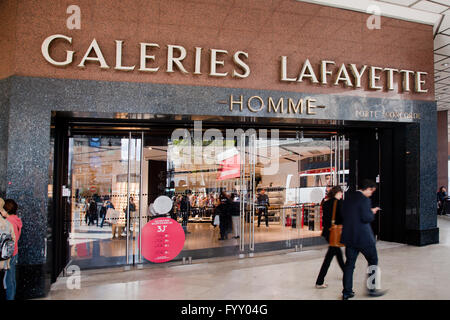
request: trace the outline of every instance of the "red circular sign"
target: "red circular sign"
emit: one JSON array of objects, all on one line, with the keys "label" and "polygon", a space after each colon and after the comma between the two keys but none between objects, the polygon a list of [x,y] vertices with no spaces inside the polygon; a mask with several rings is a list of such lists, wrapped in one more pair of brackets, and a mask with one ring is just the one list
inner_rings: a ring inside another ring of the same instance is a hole
[{"label": "red circular sign", "polygon": [[89,190],[91,193],[95,193],[97,190],[95,186],[91,186],[89,189]]},{"label": "red circular sign", "polygon": [[146,260],[156,263],[160,263],[167,262],[175,258],[180,253],[184,246],[185,238],[184,230],[178,222],[170,218],[159,218],[152,220],[145,225],[142,230],[142,254]]}]

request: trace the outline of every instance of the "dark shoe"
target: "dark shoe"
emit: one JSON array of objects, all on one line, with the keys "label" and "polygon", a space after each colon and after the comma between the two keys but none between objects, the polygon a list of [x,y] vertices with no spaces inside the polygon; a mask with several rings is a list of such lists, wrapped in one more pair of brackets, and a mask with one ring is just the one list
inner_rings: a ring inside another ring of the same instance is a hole
[{"label": "dark shoe", "polygon": [[347,300],[354,297],[355,295],[355,293],[353,292],[349,294],[343,294],[342,299],[343,300]]},{"label": "dark shoe", "polygon": [[387,290],[382,290],[374,289],[370,289],[372,290],[368,290],[368,296],[373,297],[378,297],[382,296],[387,293]]},{"label": "dark shoe", "polygon": [[223,240],[227,240],[224,238],[219,238],[218,240],[222,241]]},{"label": "dark shoe", "polygon": [[235,239],[241,238],[238,236],[234,236],[236,237],[232,237]]}]

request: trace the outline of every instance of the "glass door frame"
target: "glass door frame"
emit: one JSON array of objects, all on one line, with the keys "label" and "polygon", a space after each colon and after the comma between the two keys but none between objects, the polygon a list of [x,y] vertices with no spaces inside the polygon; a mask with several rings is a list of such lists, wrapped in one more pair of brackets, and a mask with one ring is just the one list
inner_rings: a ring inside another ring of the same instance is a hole
[{"label": "glass door frame", "polygon": [[346,170],[346,158],[345,154],[346,150],[345,144],[348,143],[345,134],[338,134],[330,136],[330,151],[331,149],[330,158],[330,167],[332,171],[331,174],[331,181],[333,186],[338,185],[344,188],[344,192],[347,186],[346,179],[347,175]]},{"label": "glass door frame", "polygon": [[[127,256],[126,264],[127,266],[136,265],[143,265],[142,248],[142,220],[144,215],[143,212],[144,205],[143,204],[143,165],[144,157],[143,153],[144,137],[144,132],[133,132],[129,131],[128,136],[128,162],[127,195],[127,210],[126,214],[127,226],[126,235],[127,233],[126,242],[126,258]],[[130,204],[131,192],[130,188],[132,169],[132,164],[134,158],[134,170],[137,171],[137,166],[139,167],[139,171],[134,173],[134,175],[139,177],[139,197],[139,210],[136,212],[138,216],[131,217],[130,210]],[[134,148],[134,155],[132,155],[131,149],[133,149],[130,144],[135,143]],[[132,225],[133,231],[129,232]],[[133,236],[138,232],[138,237]],[[138,230],[134,230],[136,226]]]},{"label": "glass door frame", "polygon": [[[255,229],[256,197],[257,187],[255,182],[257,157],[257,138],[255,133],[248,135],[242,134],[240,141],[240,154],[241,158],[240,171],[240,191],[241,195],[240,212],[240,228],[239,257],[242,258],[246,256],[253,257],[255,252]],[[346,143],[348,144],[345,134],[338,133],[330,136],[330,174],[332,186],[339,185],[346,191],[347,184],[346,180],[347,176],[346,169]],[[303,239],[300,235],[300,232],[303,227],[304,205],[297,209],[297,215],[296,228],[298,231],[297,243],[293,247],[296,251],[303,248]],[[297,132],[297,140],[300,145],[303,138],[303,131]],[[302,214],[299,217],[298,213]]]},{"label": "glass door frame", "polygon": [[[70,130],[69,126],[67,138],[67,183],[61,187],[72,189],[73,179],[71,175],[72,169],[71,165],[73,160],[73,148],[71,148],[74,136],[99,137],[120,137],[127,140],[127,169],[126,174],[127,178],[126,197],[126,210],[125,215],[126,227],[124,231],[125,235],[125,249],[124,256],[118,256],[120,262],[109,265],[100,265],[96,266],[94,261],[93,265],[87,268],[97,268],[123,266],[125,270],[129,270],[133,265],[143,265],[141,233],[143,225],[142,220],[144,215],[142,202],[143,200],[143,174],[143,145],[144,131],[134,131],[103,133],[99,133],[87,131]],[[130,199],[132,196],[131,184],[132,180],[132,163],[134,160],[134,178],[138,186],[139,192],[134,197],[138,196],[138,209],[135,213],[135,217],[131,217],[130,208]],[[68,223],[65,224],[67,231],[71,233],[72,225],[72,201],[76,201],[73,194],[67,200],[68,213],[67,215]],[[71,253],[69,252],[66,263],[65,269],[74,263]],[[133,232],[129,232],[132,223]],[[133,237],[133,234],[138,234],[138,237]],[[133,152],[132,143],[135,143]],[[67,242],[69,241],[69,237],[67,237]]]},{"label": "glass door frame", "polygon": [[[253,256],[255,249],[255,200],[256,200],[255,193],[256,187],[255,183],[256,173],[256,134],[254,133],[249,136],[243,133],[240,137],[240,177],[239,181],[240,203],[240,227],[239,250],[239,257],[244,258],[247,252],[251,258]],[[247,166],[247,160],[249,165]]]}]

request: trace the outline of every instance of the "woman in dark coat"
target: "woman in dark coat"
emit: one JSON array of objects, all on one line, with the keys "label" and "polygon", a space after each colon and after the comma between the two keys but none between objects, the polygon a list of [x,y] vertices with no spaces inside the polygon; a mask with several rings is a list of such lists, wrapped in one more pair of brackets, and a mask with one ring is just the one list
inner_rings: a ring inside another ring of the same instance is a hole
[{"label": "woman in dark coat", "polygon": [[225,192],[222,192],[219,198],[220,202],[220,204],[216,207],[215,211],[216,209],[215,215],[219,215],[220,222],[219,224],[220,232],[220,236],[219,240],[226,240],[231,226],[231,210],[230,201],[228,197]]},{"label": "woman in dark coat", "polygon": [[444,204],[446,200],[447,196],[446,188],[443,186],[441,186],[438,193],[437,194],[438,210],[438,214],[441,215],[444,213]]},{"label": "woman in dark coat", "polygon": [[88,215],[88,226],[90,226],[91,222],[93,225],[95,220],[96,222],[96,219],[98,223],[97,208],[97,205],[93,198],[90,202],[89,204]]},{"label": "woman in dark coat", "polygon": [[[332,218],[334,201],[336,203],[335,224],[337,225],[342,224],[342,202],[343,192],[340,186],[334,186],[329,192],[327,196],[327,200],[322,204],[323,212],[322,224],[323,228],[322,235],[329,243],[330,228],[332,223]],[[323,288],[327,288],[328,285],[324,281],[331,262],[334,256],[336,256],[339,265],[343,272],[344,264],[343,255],[341,249],[338,247],[333,247],[329,246],[317,279],[316,282],[316,288],[320,289]]]}]

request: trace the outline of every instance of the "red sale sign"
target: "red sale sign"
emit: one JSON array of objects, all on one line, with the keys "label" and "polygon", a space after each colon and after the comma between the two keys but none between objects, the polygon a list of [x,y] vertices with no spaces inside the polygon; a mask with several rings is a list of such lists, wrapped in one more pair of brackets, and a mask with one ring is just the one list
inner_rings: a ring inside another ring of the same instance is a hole
[{"label": "red sale sign", "polygon": [[167,262],[175,258],[180,253],[184,246],[185,238],[184,230],[178,222],[170,218],[158,218],[153,220],[152,220],[145,225],[142,230],[142,253],[144,258],[149,261],[156,263],[160,263]]},{"label": "red sale sign", "polygon": [[220,165],[217,180],[224,180],[229,179],[236,178],[240,177],[240,156],[241,155],[237,154],[232,157],[224,160],[223,160]]}]

